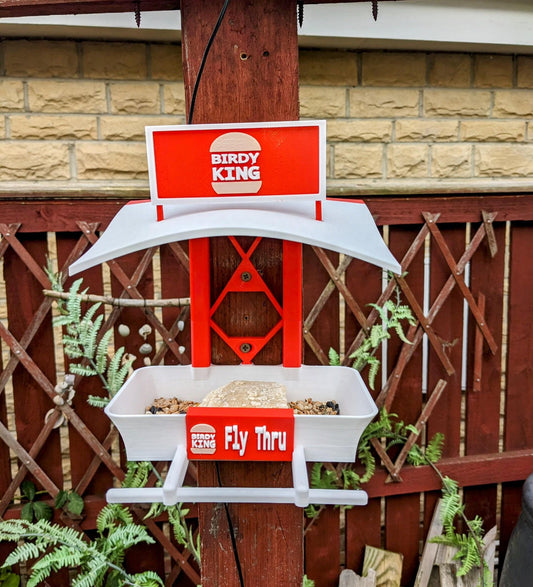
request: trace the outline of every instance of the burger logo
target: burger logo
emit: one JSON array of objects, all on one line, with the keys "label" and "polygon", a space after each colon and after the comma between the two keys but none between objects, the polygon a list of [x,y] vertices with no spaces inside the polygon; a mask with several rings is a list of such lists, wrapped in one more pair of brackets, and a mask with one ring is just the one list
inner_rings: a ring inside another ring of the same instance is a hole
[{"label": "burger logo", "polygon": [[217,137],[212,143],[210,148],[212,171],[212,187],[217,194],[254,194],[258,192],[262,184],[258,159],[261,151],[261,146],[255,138],[245,133],[239,132],[230,132]]},{"label": "burger logo", "polygon": [[191,427],[190,432],[190,452],[196,454],[214,454],[216,450],[216,431],[214,427],[208,424],[200,423]]}]

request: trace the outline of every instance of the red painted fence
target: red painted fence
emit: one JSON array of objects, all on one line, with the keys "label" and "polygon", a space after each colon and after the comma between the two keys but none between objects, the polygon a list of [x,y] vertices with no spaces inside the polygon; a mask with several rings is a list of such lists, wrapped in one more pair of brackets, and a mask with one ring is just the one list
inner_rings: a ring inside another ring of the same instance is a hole
[{"label": "red painted fence", "polygon": [[[394,339],[389,343],[374,395],[378,404],[399,415],[403,421],[425,427],[427,438],[440,431],[445,434],[445,453],[439,468],[463,486],[468,515],[480,514],[487,529],[498,523],[500,535],[500,562],[520,511],[521,485],[533,468],[533,395],[529,390],[533,361],[533,303],[530,289],[533,285],[528,259],[533,246],[533,198],[520,193],[365,199],[406,275],[396,281],[404,303],[409,304],[419,323],[409,331],[411,346]],[[66,267],[94,242],[124,201],[111,199],[27,199],[14,197],[0,200],[0,337],[2,352],[0,361],[0,515],[6,518],[21,515],[17,489],[25,478],[33,479],[51,500],[60,488],[73,488],[85,497],[85,518],[71,523],[91,534],[107,488],[123,475],[117,436],[103,412],[86,404],[87,394],[102,394],[96,379],[78,381],[73,405],[62,408],[67,423],[53,429],[59,410],[46,422],[44,417],[53,407],[53,388],[62,377],[63,357],[54,351],[60,334],[52,325],[52,301],[41,292],[50,286],[43,268],[49,255],[66,274]],[[405,466],[400,453],[394,461],[384,461],[366,488],[370,498],[368,506],[344,511],[327,507],[316,520],[308,521],[305,538],[305,570],[318,587],[336,586],[343,566],[361,573],[365,544],[403,553],[403,584],[412,585],[440,485],[431,468]],[[326,363],[330,346],[348,355],[360,343],[362,329],[370,327],[376,317],[369,304],[397,295],[393,286],[387,286],[379,269],[320,249],[304,246],[304,364]],[[188,243],[174,243],[127,256],[82,274],[89,292],[136,298],[172,298],[188,296]],[[151,324],[152,364],[190,363],[190,332],[187,306],[171,308],[115,308],[106,314],[109,328],[128,323],[132,334],[125,339],[116,333],[114,341],[136,355],[143,338],[136,332],[145,323]],[[190,555],[167,536],[163,519],[146,522],[157,543],[127,557],[130,570],[150,568],[166,576],[166,585],[197,585],[200,574]],[[51,579],[50,585],[67,585],[66,574]],[[134,510],[140,521],[145,511],[138,505]],[[8,546],[0,545],[0,558]],[[189,520],[194,524],[194,507]]]}]

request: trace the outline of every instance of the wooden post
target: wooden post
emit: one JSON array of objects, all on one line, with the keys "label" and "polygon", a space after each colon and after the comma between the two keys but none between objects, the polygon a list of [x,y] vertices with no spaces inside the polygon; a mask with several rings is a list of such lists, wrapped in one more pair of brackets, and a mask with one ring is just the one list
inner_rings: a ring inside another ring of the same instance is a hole
[{"label": "wooden post", "polygon": [[[231,0],[206,62],[197,92],[192,123],[250,122],[298,119],[298,50],[295,0]],[[254,504],[229,504],[226,512],[224,504],[200,504],[199,510],[202,562],[202,587],[241,585],[229,528],[228,513],[233,527],[237,554],[245,585],[257,587],[264,585],[301,586],[303,573],[303,512],[294,505]],[[218,18],[223,2],[210,0],[181,0],[185,90],[188,109],[204,51]],[[291,466],[286,463],[217,463],[200,462],[198,466],[199,485],[287,487],[292,485]],[[247,292],[245,296],[235,297],[228,306],[217,310],[217,322],[233,335],[253,335],[272,321],[271,309],[257,293]],[[254,264],[279,300],[282,295],[282,242],[264,239],[254,256]],[[212,299],[223,288],[238,261],[234,249],[226,238],[210,239]],[[253,362],[279,365],[282,361],[282,336],[276,335]],[[212,364],[239,363],[234,353],[216,336],[212,336]],[[247,239],[240,239],[244,248],[248,245]],[[238,326],[246,332],[235,332]]]}]

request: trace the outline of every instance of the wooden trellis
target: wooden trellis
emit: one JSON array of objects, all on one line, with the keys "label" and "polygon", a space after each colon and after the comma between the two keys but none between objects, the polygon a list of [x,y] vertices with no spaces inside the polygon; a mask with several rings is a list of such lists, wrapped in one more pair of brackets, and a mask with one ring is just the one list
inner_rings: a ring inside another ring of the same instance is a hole
[{"label": "wooden trellis", "polygon": [[[306,246],[304,252],[304,317],[305,363],[327,362],[327,349],[338,346],[340,322],[346,331],[345,362],[379,316],[367,303],[383,304],[399,286],[403,302],[408,303],[419,322],[407,332],[412,344],[390,342],[385,383],[375,393],[377,402],[429,434],[443,430],[447,442],[443,470],[466,486],[467,505],[493,524],[499,515],[503,550],[520,508],[520,482],[533,468],[533,428],[527,415],[532,408],[527,385],[531,361],[528,348],[521,344],[532,322],[526,261],[533,210],[528,196],[504,196],[367,200],[380,225],[388,226],[390,245],[407,274],[382,286],[381,271],[357,261]],[[103,503],[103,491],[124,476],[122,456],[116,452],[117,435],[103,414],[85,403],[87,393],[101,393],[95,380],[77,380],[74,402],[58,407],[52,402],[62,367],[54,364],[51,299],[41,293],[50,286],[43,268],[47,252],[47,234],[55,239],[58,263],[62,272],[95,241],[121,202],[12,201],[0,201],[0,255],[7,301],[7,315],[0,322],[3,357],[0,372],[0,516],[17,517],[21,507],[13,501],[21,482],[29,475],[52,499],[70,476],[72,487],[85,498],[86,516],[79,521],[57,514],[65,522],[89,532]],[[428,527],[439,484],[427,467],[417,470],[405,465],[406,450],[390,458],[375,444],[383,465],[366,489],[371,497],[368,507],[346,512],[346,545],[340,550],[340,511],[328,507],[306,534],[306,573],[320,585],[335,585],[341,563],[357,571],[365,543],[404,552],[404,584],[413,580],[419,555],[421,494],[425,495],[422,525]],[[115,260],[108,265],[110,284],[105,286],[100,268],[85,273],[84,284],[95,294],[107,287],[115,298],[144,298],[188,296],[188,244],[174,243]],[[134,333],[144,322],[152,325],[153,364],[189,363],[188,305],[181,308],[113,308],[106,315],[107,328],[127,321]],[[159,544],[143,553],[144,564],[167,575],[166,585],[191,585],[200,578],[189,553],[171,541],[159,520],[143,520]],[[506,398],[503,439],[500,427],[503,308],[507,311],[507,356],[510,361],[504,393]],[[422,279],[424,250],[431,249],[431,303],[424,309]],[[70,453],[61,455],[57,423],[61,413],[66,417]],[[463,306],[467,305],[469,320],[466,368],[457,335],[462,336]],[[428,391],[421,393],[423,338],[428,338]],[[344,298],[345,320],[339,317],[339,297]],[[467,368],[466,389],[460,382],[460,371]],[[146,510],[139,506],[133,508],[139,522]],[[510,282],[509,298],[504,298],[504,277]],[[7,415],[6,397],[15,400]],[[58,577],[56,585],[64,585],[65,577]],[[497,483],[502,484],[500,500],[497,495]],[[134,342],[116,338],[127,346]],[[53,408],[52,418],[43,418]],[[128,562],[136,570],[139,562]]]}]

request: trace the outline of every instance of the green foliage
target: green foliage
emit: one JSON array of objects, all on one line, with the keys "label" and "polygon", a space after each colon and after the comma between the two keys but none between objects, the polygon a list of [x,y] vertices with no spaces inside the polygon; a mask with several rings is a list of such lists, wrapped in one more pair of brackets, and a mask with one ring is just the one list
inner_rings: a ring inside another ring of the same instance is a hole
[{"label": "green foliage", "polygon": [[66,511],[74,516],[81,516],[84,508],[84,502],[82,497],[76,492],[72,490],[70,491],[60,490],[56,497],[54,506],[57,510],[62,508],[66,509]]},{"label": "green foliage", "polygon": [[53,516],[53,508],[44,501],[37,501],[36,498],[38,494],[34,483],[28,480],[26,480],[21,483],[21,488],[22,499],[27,501],[21,509],[21,519],[31,522],[35,520],[51,520]]},{"label": "green foliage", "polygon": [[[349,465],[343,468],[339,473],[334,469],[325,467],[323,463],[314,463],[310,478],[310,485],[314,488],[333,489],[331,488],[359,489],[373,477],[376,467],[376,459],[372,449],[372,440],[376,439],[383,443],[386,452],[395,446],[403,446],[412,432],[418,435],[418,431],[414,426],[407,424],[400,420],[396,414],[390,414],[383,408],[380,412],[378,419],[370,423],[362,434],[358,445],[357,454],[358,463],[363,466],[363,473],[358,473]],[[417,465],[426,464],[439,460],[442,451],[443,435],[438,432],[427,444],[425,449],[416,444],[410,449],[407,459],[410,464]],[[312,508],[308,512],[313,513]]]},{"label": "green foliage", "polygon": [[[472,520],[468,520],[465,515],[463,502],[460,493],[458,483],[446,476],[442,478],[442,497],[440,515],[444,530],[443,534],[432,539],[431,542],[443,544],[458,549],[454,559],[461,563],[457,572],[457,576],[464,576],[475,568],[483,568],[483,575],[482,583],[488,585],[491,581],[491,573],[483,557],[483,521],[478,515]],[[467,533],[456,532],[456,519],[461,519],[468,529]]]},{"label": "green foliage", "polygon": [[313,587],[315,586],[315,582],[307,577],[307,575],[304,575],[303,578],[302,587]]},{"label": "green foliage", "polygon": [[153,466],[151,462],[145,461],[136,462],[130,461],[127,464],[127,472],[122,484],[123,487],[132,488],[137,488],[144,487],[147,483],[149,474],[153,471]]},{"label": "green foliage", "polygon": [[[335,489],[340,488],[340,483],[338,475],[335,469],[330,468],[322,463],[316,461],[311,469],[310,482],[310,486],[314,488],[325,489]],[[313,504],[309,504],[304,511],[308,517],[315,517],[320,511],[320,507]]]},{"label": "green foliage", "polygon": [[[409,451],[407,457],[407,462],[414,466],[429,465],[435,470],[442,483],[442,495],[441,516],[445,533],[431,541],[457,548],[456,560],[460,561],[459,575],[465,575],[474,568],[482,567],[484,574],[483,585],[490,585],[491,574],[483,558],[483,533],[482,518],[476,517],[472,520],[467,520],[464,514],[464,507],[457,482],[441,474],[435,464],[441,458],[444,440],[443,434],[437,432],[427,443],[425,448],[415,443]],[[314,488],[330,489],[334,488],[357,489],[369,481],[375,472],[376,460],[372,450],[372,439],[378,440],[387,452],[394,446],[400,447],[405,445],[411,433],[418,435],[418,429],[400,420],[396,414],[390,414],[383,408],[379,414],[379,418],[369,424],[361,436],[357,454],[359,463],[363,466],[363,473],[355,472],[350,464],[338,472],[331,466],[326,466],[322,463],[314,463],[310,478],[310,485]],[[468,530],[467,534],[456,532],[455,521],[461,517]],[[317,516],[321,509],[311,504],[305,511],[309,517]]]},{"label": "green foliage", "polygon": [[[104,314],[100,311],[102,303],[95,303],[89,306],[88,310],[83,314],[80,294],[87,291],[79,292],[83,279],[78,279],[72,284],[67,301],[58,300],[58,308],[60,315],[55,319],[55,324],[64,327],[63,340],[64,352],[72,360],[68,368],[72,374],[86,377],[98,376],[109,397],[113,397],[123,384],[129,372],[134,358],[125,358],[125,348],[120,346],[110,359],[108,354],[112,336],[112,330],[103,331],[104,321]],[[103,407],[109,402],[108,398],[96,396],[89,396],[89,403],[94,406]],[[56,278],[53,282],[54,289],[61,291],[60,281]]]},{"label": "green foliage", "polygon": [[4,567],[0,569],[0,587],[19,587],[21,581],[20,576],[13,572],[10,567]]},{"label": "green foliage", "polygon": [[73,587],[101,587],[107,585],[146,587],[154,587],[163,585],[161,579],[151,571],[130,575],[121,566],[127,549],[137,544],[154,542],[144,526],[111,517],[104,507],[98,519],[99,538],[88,543],[83,534],[74,529],[53,524],[46,520],[31,522],[24,520],[9,520],[0,522],[0,540],[14,542],[17,546],[6,559],[2,568],[36,559],[33,565],[27,587],[34,587],[40,584],[53,573],[65,568],[79,569],[72,583]]},{"label": "green foliage", "polygon": [[153,503],[145,517],[145,519],[152,517],[157,517],[166,512],[174,536],[178,544],[187,548],[191,553],[198,564],[201,565],[200,548],[200,537],[198,533],[194,538],[194,533],[191,527],[187,525],[186,517],[190,510],[183,507],[183,503],[179,503],[173,506],[167,506],[161,503]]},{"label": "green foliage", "polygon": [[[407,344],[411,344],[404,331],[404,322],[414,326],[417,322],[409,306],[401,303],[399,287],[396,285],[396,301],[389,299],[381,306],[375,303],[367,304],[378,313],[380,321],[372,326],[366,333],[361,345],[348,357],[353,360],[352,367],[361,372],[365,367],[369,366],[368,381],[370,388],[374,389],[376,379],[381,363],[375,355],[379,347],[387,340],[391,339],[391,333],[395,332],[399,339]],[[335,366],[341,365],[340,355],[331,347],[328,352],[330,365]]]},{"label": "green foliage", "polygon": [[[38,495],[48,493],[44,491],[37,491],[35,484],[31,481],[25,479],[21,484],[21,500],[26,502],[21,509],[21,519],[31,522],[43,519],[50,520],[53,518],[53,508],[47,503],[36,499]],[[63,509],[74,518],[80,516],[84,508],[83,498],[79,494],[74,491],[68,491],[60,490],[55,498],[54,507],[57,509]]]},{"label": "green foliage", "polygon": [[334,349],[330,347],[328,354],[329,364],[332,366],[341,366],[341,361],[339,353]]},{"label": "green foliage", "polygon": [[398,291],[396,302],[388,299],[382,307],[376,304],[368,304],[377,311],[381,322],[373,325],[367,333],[362,343],[349,357],[353,360],[352,367],[361,372],[366,366],[370,366],[368,376],[369,386],[374,390],[375,380],[381,364],[375,355],[378,348],[387,340],[391,339],[391,332],[395,332],[402,342],[411,344],[404,331],[403,322],[405,321],[410,325],[416,325],[416,321],[409,306],[400,303],[399,293]]},{"label": "green foliage", "polygon": [[[83,315],[80,295],[81,280],[76,280],[70,289],[68,299],[58,301],[59,316],[55,323],[64,327],[63,342],[65,353],[71,360],[70,372],[85,377],[98,376],[109,397],[89,396],[88,403],[93,406],[103,408],[123,384],[129,372],[134,359],[127,358],[124,347],[118,348],[109,359],[108,353],[112,340],[112,330],[102,332],[104,320],[103,314],[99,312],[101,303],[93,303]],[[153,504],[145,518],[157,516],[166,512],[175,537],[179,544],[188,548],[200,565],[200,545],[199,536],[194,539],[193,530],[187,526],[186,517],[189,511],[181,503],[171,507],[160,504]],[[120,544],[121,533],[114,533],[120,528],[135,528],[132,515],[128,508],[117,504],[110,504],[103,508],[97,518],[97,528],[101,536],[110,542],[117,542],[118,551],[123,551],[126,546]],[[161,486],[163,482],[159,474],[151,462],[127,462],[127,471],[122,487],[137,488],[146,486],[150,474],[154,473],[157,477],[157,485]],[[139,585],[160,585],[160,580],[156,574],[148,572],[135,576]],[[106,587],[127,584],[122,582],[120,571],[116,570],[108,575]],[[54,290],[62,291],[60,278],[47,269]]]}]

